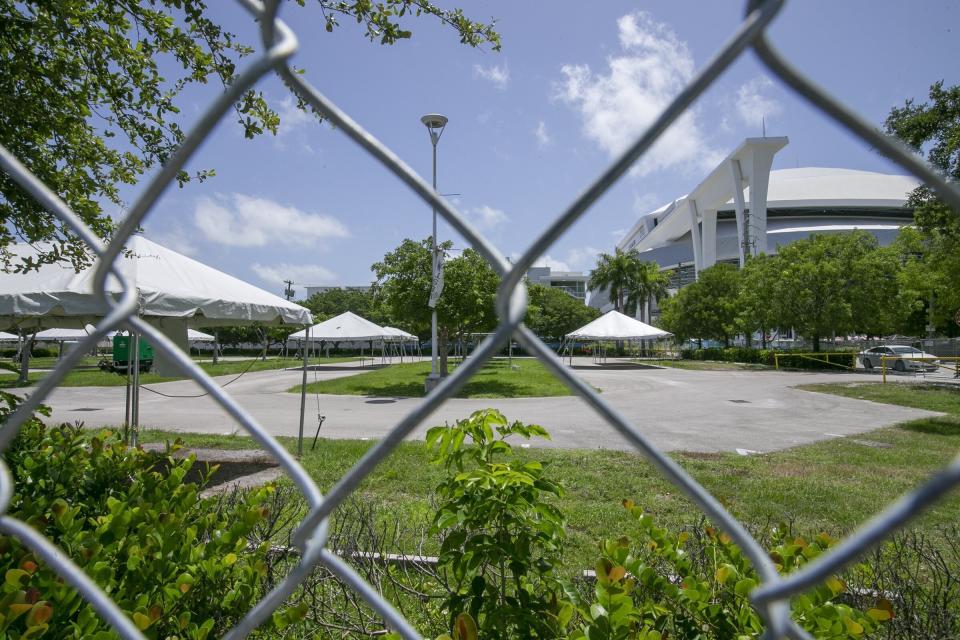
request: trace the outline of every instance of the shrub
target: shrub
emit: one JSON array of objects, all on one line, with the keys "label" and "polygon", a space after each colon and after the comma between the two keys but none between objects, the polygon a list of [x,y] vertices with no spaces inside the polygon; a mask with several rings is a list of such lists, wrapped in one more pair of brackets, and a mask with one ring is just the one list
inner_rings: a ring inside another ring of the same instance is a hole
[{"label": "shrub", "polygon": [[754,349],[746,347],[731,347],[723,348],[685,349],[681,351],[681,358],[691,360],[704,360],[758,364],[763,364],[771,366],[775,364],[774,353],[779,353],[778,360],[780,368],[816,370],[841,370],[845,367],[854,367],[856,363],[857,352],[853,351],[837,351],[824,355],[809,357],[793,355],[788,351],[778,351],[767,349]]},{"label": "shrub", "polygon": [[[593,601],[574,594],[584,624],[569,638],[635,638],[649,640],[665,638],[757,638],[764,628],[760,615],[750,605],[749,594],[758,584],[757,574],[750,562],[728,536],[710,527],[701,528],[695,538],[698,548],[688,549],[689,532],[675,533],[655,525],[652,516],[628,500],[623,503],[639,526],[639,538],[633,542],[627,537],[601,542],[602,556],[596,568],[597,582]],[[832,639],[860,638],[870,634],[893,615],[892,604],[882,598],[874,598],[874,603],[865,613],[842,602],[848,591],[847,585],[838,577],[831,577],[823,584],[792,599],[793,620],[817,638]],[[781,573],[795,571],[828,549],[836,542],[824,533],[811,540],[789,537],[784,529],[771,531],[772,546],[768,553]]]},{"label": "shrub", "polygon": [[[558,637],[574,610],[558,598],[562,586],[554,576],[565,535],[563,517],[557,508],[543,501],[545,497],[562,495],[561,487],[546,477],[540,462],[502,461],[498,458],[512,452],[506,438],[513,436],[549,438],[543,427],[508,421],[499,411],[489,409],[476,412],[452,426],[431,428],[427,434],[427,445],[437,450],[435,461],[443,465],[449,474],[436,490],[440,501],[432,531],[443,535],[438,564],[452,575],[452,591],[445,602],[455,637],[469,637],[473,623],[480,638]],[[468,437],[474,446],[464,446]]]},{"label": "shrub", "polygon": [[[182,481],[195,460],[178,460],[127,447],[108,431],[88,438],[79,426],[48,427],[35,417],[28,421],[4,456],[15,480],[14,495],[9,511],[55,543],[110,596],[149,638],[181,638],[199,640],[226,632],[261,596],[261,580],[265,570],[266,545],[248,549],[247,536],[268,513],[264,503],[273,490],[270,486],[250,493],[229,509],[215,498],[198,498],[199,485]],[[3,637],[112,638],[96,611],[17,538],[0,536],[0,569],[6,577],[0,592],[0,631]],[[4,421],[19,399],[3,392],[0,417]]]}]

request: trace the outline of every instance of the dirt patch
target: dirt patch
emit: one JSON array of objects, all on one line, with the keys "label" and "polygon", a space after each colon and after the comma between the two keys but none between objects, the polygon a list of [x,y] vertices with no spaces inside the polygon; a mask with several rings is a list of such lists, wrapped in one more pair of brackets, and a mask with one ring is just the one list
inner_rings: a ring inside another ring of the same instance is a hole
[{"label": "dirt patch", "polygon": [[685,451],[680,451],[675,453],[684,458],[698,460],[716,461],[723,458],[724,454],[717,452],[707,452]]},{"label": "dirt patch", "polygon": [[[206,488],[211,488],[249,476],[253,476],[278,467],[277,463],[267,452],[260,450],[227,450],[199,448],[195,449],[182,448],[172,453],[172,457],[176,459],[185,458],[192,454],[196,456],[196,461],[185,477],[184,482],[199,483],[207,474],[210,468],[216,466],[217,468],[209,478]],[[166,445],[158,443],[152,443],[143,445],[144,449],[162,453],[166,451]]]}]

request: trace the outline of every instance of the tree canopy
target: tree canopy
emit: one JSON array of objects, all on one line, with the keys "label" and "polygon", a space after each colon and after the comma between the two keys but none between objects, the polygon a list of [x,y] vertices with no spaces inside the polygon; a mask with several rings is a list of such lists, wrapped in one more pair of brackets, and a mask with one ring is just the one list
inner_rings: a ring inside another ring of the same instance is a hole
[{"label": "tree canopy", "polygon": [[634,248],[626,252],[616,247],[614,254],[600,253],[595,269],[591,271],[588,285],[590,289],[607,293],[616,310],[634,316],[638,307],[644,312],[649,301],[653,299],[659,300],[667,294],[668,277],[655,262],[642,261],[639,254]]},{"label": "tree canopy", "polygon": [[728,346],[730,341],[738,332],[738,297],[740,293],[740,271],[736,266],[725,263],[719,263],[699,272],[697,281],[680,289],[676,295],[666,301],[662,309],[661,321],[665,329],[674,334],[679,341],[693,338],[721,340]]},{"label": "tree canopy", "polygon": [[[910,194],[908,205],[914,207],[914,215],[919,234],[902,233],[901,246],[907,249],[908,258],[901,276],[901,284],[917,317],[917,306],[926,307],[933,300],[933,310],[927,309],[928,317],[939,328],[954,336],[958,329],[953,317],[960,311],[960,251],[960,212],[953,210],[924,185]],[[892,109],[885,123],[886,132],[896,136],[921,153],[925,153],[927,160],[950,180],[960,184],[960,84],[946,89],[941,81],[933,84],[929,92],[929,102],[919,103],[910,98],[903,106]]]},{"label": "tree canopy", "polygon": [[[5,61],[0,70],[0,143],[56,193],[99,235],[107,238],[114,224],[104,207],[121,205],[120,185],[136,183],[145,172],[167,161],[185,136],[178,122],[180,94],[188,85],[211,83],[230,84],[241,60],[256,50],[210,18],[205,0],[24,0],[0,0],[0,56]],[[443,10],[427,0],[385,0],[376,4],[363,0],[316,0],[324,15],[324,28],[331,32],[342,17],[366,25],[366,37],[387,45],[412,36],[406,24],[410,16],[429,16],[450,27],[464,44],[501,46],[493,25],[470,21],[459,9]],[[40,261],[70,260],[77,266],[88,261],[83,247],[67,229],[2,172],[0,182],[0,257],[10,260],[4,248],[15,241],[50,242],[52,247],[41,254]],[[279,118],[259,91],[248,91],[235,106],[235,117],[248,137],[278,130]],[[178,175],[179,185],[213,176],[211,168]]]},{"label": "tree canopy", "polygon": [[562,341],[565,335],[600,316],[599,310],[588,306],[562,290],[538,284],[528,284],[529,302],[525,323],[533,332],[546,341]]},{"label": "tree canopy", "polygon": [[[438,346],[441,376],[447,373],[447,347],[452,337],[464,338],[467,333],[491,331],[496,325],[495,297],[500,278],[477,251],[467,248],[458,256],[444,262],[444,288],[437,304]],[[405,239],[400,245],[371,267],[377,278],[374,289],[376,298],[382,305],[392,324],[420,335],[426,335],[430,329],[432,311],[428,305],[432,280],[431,237],[418,241]],[[453,245],[448,241],[438,246],[445,256]]]}]

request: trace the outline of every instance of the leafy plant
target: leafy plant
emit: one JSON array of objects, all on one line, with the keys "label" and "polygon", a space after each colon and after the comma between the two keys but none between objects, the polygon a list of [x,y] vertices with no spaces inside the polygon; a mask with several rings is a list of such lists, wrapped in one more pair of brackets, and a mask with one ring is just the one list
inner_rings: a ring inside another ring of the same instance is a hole
[{"label": "leafy plant", "polygon": [[452,592],[446,601],[454,637],[470,638],[473,623],[480,638],[559,637],[573,614],[573,607],[558,597],[562,588],[554,574],[565,536],[563,515],[543,499],[563,496],[563,488],[546,477],[540,462],[502,461],[512,450],[506,439],[511,436],[550,438],[543,427],[508,421],[499,411],[488,409],[476,412],[452,426],[436,427],[427,431],[427,446],[436,449],[435,462],[443,465],[449,474],[437,488],[440,504],[433,523],[433,532],[444,535],[438,563],[452,574]]},{"label": "leafy plant", "polygon": [[[147,637],[201,640],[223,633],[240,619],[261,595],[267,545],[249,549],[247,536],[268,513],[265,502],[274,489],[269,486],[250,493],[228,508],[215,498],[199,498],[200,485],[183,481],[195,459],[180,460],[128,447],[109,431],[90,438],[79,426],[48,427],[35,417],[28,421],[4,456],[14,478],[15,492],[9,511],[55,543],[109,595]],[[5,577],[0,589],[0,636],[7,638],[113,638],[103,620],[80,595],[17,538],[2,536],[0,540],[0,570]],[[15,396],[3,393],[3,421],[19,401]]]},{"label": "leafy plant", "polygon": [[[758,576],[750,562],[728,536],[710,527],[704,527],[698,540],[702,545],[696,554],[687,549],[690,532],[675,533],[655,525],[652,516],[629,500],[623,504],[639,524],[639,538],[633,542],[627,537],[601,542],[602,556],[596,568],[597,581],[593,601],[574,595],[584,625],[570,636],[571,640],[604,638],[612,640],[622,638],[657,640],[664,638],[758,638],[764,629],[761,618],[750,604],[749,594],[758,585]],[[842,601],[849,587],[839,578],[831,577],[823,584],[792,600],[793,617],[799,625],[819,639],[853,639],[867,636],[894,615],[891,602],[878,597],[874,606],[865,612],[855,609]],[[831,547],[836,541],[824,533],[809,541],[801,537],[790,539],[783,530],[773,531],[773,545],[769,553],[780,572],[787,573],[798,569]]]}]

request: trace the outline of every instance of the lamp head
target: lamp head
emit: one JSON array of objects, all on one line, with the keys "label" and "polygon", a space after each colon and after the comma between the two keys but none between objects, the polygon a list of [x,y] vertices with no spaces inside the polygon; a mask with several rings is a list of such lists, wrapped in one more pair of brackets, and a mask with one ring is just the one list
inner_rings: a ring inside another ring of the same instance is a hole
[{"label": "lamp head", "polygon": [[435,146],[439,140],[448,121],[446,116],[439,114],[427,114],[422,117],[421,121],[427,128],[433,145]]}]

